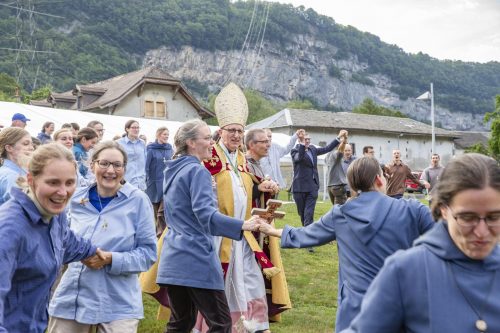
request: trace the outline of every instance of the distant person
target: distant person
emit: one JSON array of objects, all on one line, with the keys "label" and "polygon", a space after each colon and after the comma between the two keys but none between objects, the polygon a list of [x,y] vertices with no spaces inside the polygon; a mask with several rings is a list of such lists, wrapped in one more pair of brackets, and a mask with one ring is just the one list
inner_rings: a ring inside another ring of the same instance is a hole
[{"label": "distant person", "polygon": [[268,155],[264,157],[260,160],[260,164],[265,175],[269,176],[272,180],[278,183],[280,189],[287,189],[287,184],[285,180],[282,175],[280,164],[280,159],[287,154],[291,152],[292,148],[295,146],[297,139],[297,135],[300,130],[298,130],[292,135],[288,144],[284,147],[272,141],[272,132],[270,128],[265,129],[269,141],[271,145],[268,152]]},{"label": "distant person", "polygon": [[26,177],[27,173],[28,165],[29,160],[34,150],[32,143],[31,136],[26,130],[18,127],[9,127],[0,132],[0,201],[0,206],[10,198],[10,192],[13,187],[17,187],[16,183],[19,177]]},{"label": "distant person", "polygon": [[[272,236],[281,237],[281,248],[302,248],[323,245],[335,240],[337,244],[339,260],[338,289],[338,304],[336,322],[336,332],[346,328],[359,311],[364,294],[382,266],[386,258],[398,250],[410,248],[415,239],[435,225],[428,207],[415,200],[396,200],[385,195],[386,187],[386,180],[376,160],[369,157],[362,157],[353,161],[348,171],[347,177],[352,191],[358,195],[343,205],[334,205],[332,209],[316,222],[301,228],[286,226],[282,229],[276,229],[268,223],[261,224],[260,231]],[[394,303],[395,308],[401,303]]]},{"label": "distant person", "polygon": [[347,143],[347,137],[342,137],[342,141],[338,147],[337,151],[328,153],[326,157],[325,162],[328,167],[328,192],[332,204],[344,204],[351,195],[351,194],[347,179],[347,170],[349,166],[356,158],[353,154],[351,145]]},{"label": "distant person", "polygon": [[72,131],[71,128],[62,128],[54,133],[53,138],[54,138],[54,142],[56,142],[60,143],[70,150],[72,150],[74,144]]},{"label": "distant person", "polygon": [[88,123],[86,127],[92,128],[93,129],[97,132],[98,136],[98,138],[97,142],[100,142],[102,139],[105,131],[103,123],[97,120],[93,120]]},{"label": "distant person", "polygon": [[72,127],[70,123],[65,123],[61,125],[61,129],[71,129]]},{"label": "distant person", "polygon": [[375,158],[375,152],[373,146],[364,146],[362,150],[363,154],[363,156]]},{"label": "distant person", "polygon": [[387,189],[387,195],[392,197],[398,199],[402,198],[406,188],[405,184],[405,180],[408,178],[413,182],[418,185],[423,185],[427,188],[429,184],[422,184],[417,177],[412,174],[411,169],[407,165],[402,162],[400,158],[401,154],[399,149],[394,149],[392,153],[393,157],[391,162],[385,165],[384,169],[385,173],[388,178]]},{"label": "distant person", "polygon": [[24,115],[20,113],[15,113],[12,118],[11,128],[12,127],[19,127],[24,129],[28,123],[26,122],[31,120],[27,118]]},{"label": "distant person", "polygon": [[32,136],[31,138],[32,140],[32,145],[34,150],[36,150],[40,145],[41,147],[41,141],[37,138]]},{"label": "distant person", "polygon": [[125,180],[143,191],[146,190],[146,175],[145,171],[146,163],[146,145],[144,141],[139,138],[140,126],[138,122],[134,120],[128,120],[125,125],[125,135],[116,141],[126,150],[128,157],[128,163],[125,174]]},{"label": "distant person", "polygon": [[80,129],[80,127],[78,123],[73,122],[69,124],[71,124],[71,126],[74,139],[77,135]]},{"label": "distant person", "polygon": [[[500,232],[500,168],[498,162],[491,158],[480,154],[463,154],[449,162],[442,173],[436,188],[432,209],[434,218],[441,220],[432,229],[415,241],[414,246],[404,251],[399,251],[385,260],[384,265],[369,287],[361,305],[361,310],[344,333],[428,333],[443,332],[464,333],[479,332],[495,333],[500,332]],[[398,219],[397,227],[406,224],[406,219]],[[403,233],[393,233],[389,239]],[[350,267],[357,267],[352,261]]]},{"label": "distant person", "polygon": [[164,217],[158,218],[158,212],[162,204],[163,192],[164,173],[167,161],[171,160],[174,152],[170,143],[168,143],[169,131],[167,127],[159,127],[156,132],[156,140],[147,146],[147,151],[145,171],[146,177],[146,193],[151,201],[154,209],[154,215],[156,222],[156,231],[157,237],[160,237],[166,227]]},{"label": "distant person", "polygon": [[94,146],[97,142],[98,138],[97,132],[91,128],[85,127],[80,130],[76,138],[76,141],[73,147],[73,151],[78,167],[79,174],[85,179],[89,179],[89,157],[88,153]]},{"label": "distant person", "polygon": [[440,158],[439,154],[435,153],[431,155],[431,165],[424,170],[421,175],[420,180],[425,182],[430,185],[428,189],[429,199],[429,206],[433,205],[432,204],[432,200],[433,192],[435,188],[444,169],[444,167],[440,165]]},{"label": "distant person", "polygon": [[42,144],[46,144],[52,141],[52,137],[51,136],[55,129],[55,126],[53,122],[48,121],[43,124],[41,131],[37,136],[37,137],[41,142]]},{"label": "distant person", "polygon": [[[293,169],[294,173],[292,185],[292,191],[294,200],[297,206],[297,210],[303,226],[307,226],[313,222],[315,207],[319,189],[319,176],[317,166],[317,156],[325,154],[331,151],[339,144],[342,137],[347,135],[347,130],[340,130],[338,137],[331,141],[327,146],[318,148],[310,144],[311,140],[309,135],[302,129],[298,134],[299,143],[292,149],[291,153],[293,164]],[[312,247],[308,251],[313,252]]]}]

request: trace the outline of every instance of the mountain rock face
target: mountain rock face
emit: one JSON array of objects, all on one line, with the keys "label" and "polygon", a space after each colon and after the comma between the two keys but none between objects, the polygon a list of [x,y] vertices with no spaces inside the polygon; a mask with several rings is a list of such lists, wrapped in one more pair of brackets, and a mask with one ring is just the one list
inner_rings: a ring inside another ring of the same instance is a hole
[{"label": "mountain rock face", "polygon": [[[367,64],[359,62],[355,56],[345,61],[335,59],[336,48],[309,35],[297,35],[294,42],[283,49],[264,42],[263,47],[242,51],[237,50],[225,51],[209,51],[185,47],[180,49],[164,48],[147,51],[143,61],[143,66],[156,66],[183,80],[196,81],[207,87],[209,91],[216,93],[230,81],[237,82],[240,86],[258,91],[267,98],[280,103],[295,99],[309,99],[324,109],[339,109],[350,111],[368,97],[378,104],[400,111],[417,120],[430,121],[430,101],[418,101],[414,99],[401,100],[390,88],[394,83],[387,77],[379,74],[366,74]],[[461,130],[485,130],[481,115],[455,112],[435,106],[435,120],[442,128]],[[435,94],[439,95],[439,87],[434,86]],[[369,83],[359,81],[359,76]]]}]

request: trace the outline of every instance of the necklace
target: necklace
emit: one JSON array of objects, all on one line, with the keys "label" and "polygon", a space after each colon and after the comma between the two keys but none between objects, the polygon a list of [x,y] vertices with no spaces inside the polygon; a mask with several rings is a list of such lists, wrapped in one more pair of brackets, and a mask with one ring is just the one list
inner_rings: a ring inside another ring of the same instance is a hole
[{"label": "necklace", "polygon": [[461,294],[478,318],[475,323],[476,329],[481,333],[487,332],[488,327],[486,322],[483,318],[481,313],[484,309],[484,307],[487,303],[490,295],[492,293],[495,282],[497,270],[495,270],[494,274],[489,286],[485,301],[484,302],[479,310],[475,308],[470,300],[465,294],[464,290],[460,286],[457,279],[450,262],[448,262],[447,265],[449,271],[453,278],[454,283],[459,290]]}]

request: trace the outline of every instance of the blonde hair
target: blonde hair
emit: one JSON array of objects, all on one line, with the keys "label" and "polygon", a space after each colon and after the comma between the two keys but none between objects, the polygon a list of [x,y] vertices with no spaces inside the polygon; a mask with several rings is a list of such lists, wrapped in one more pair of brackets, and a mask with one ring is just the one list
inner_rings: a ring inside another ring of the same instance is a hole
[{"label": "blonde hair", "polygon": [[67,161],[73,164],[76,173],[77,165],[72,152],[61,144],[53,142],[53,143],[46,144],[39,147],[32,155],[28,166],[28,170],[30,174],[34,177],[36,177],[43,173],[44,168],[51,162],[55,160],[60,160]]},{"label": "blonde hair", "polygon": [[18,127],[10,127],[5,129],[0,132],[0,157],[3,159],[8,158],[6,149],[5,149],[7,145],[13,146],[18,142],[22,140],[26,136],[31,136],[28,131]]},{"label": "blonde hair", "polygon": [[69,132],[72,136],[72,132],[71,127],[67,128],[67,127],[60,129],[56,131],[53,135],[54,142],[55,141],[57,141],[60,134],[61,135],[62,133]]},{"label": "blonde hair", "polygon": [[155,138],[158,139],[161,134],[165,131],[167,131],[169,134],[169,131],[167,127],[163,126],[161,127],[156,130],[156,134]]}]

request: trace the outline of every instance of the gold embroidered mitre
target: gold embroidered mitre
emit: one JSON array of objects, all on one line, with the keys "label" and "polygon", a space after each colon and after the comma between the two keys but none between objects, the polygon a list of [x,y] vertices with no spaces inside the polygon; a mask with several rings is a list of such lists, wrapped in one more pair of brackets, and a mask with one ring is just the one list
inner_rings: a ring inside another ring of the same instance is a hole
[{"label": "gold embroidered mitre", "polygon": [[248,116],[248,106],[246,98],[242,90],[234,83],[230,83],[225,87],[223,88],[216,98],[215,103],[215,112],[220,128],[230,124],[239,124],[245,127]]}]

